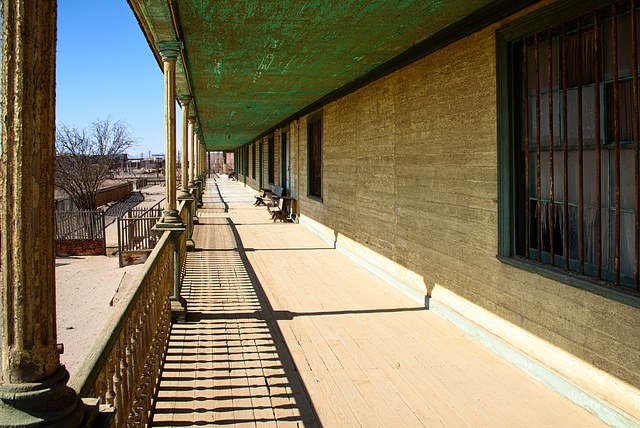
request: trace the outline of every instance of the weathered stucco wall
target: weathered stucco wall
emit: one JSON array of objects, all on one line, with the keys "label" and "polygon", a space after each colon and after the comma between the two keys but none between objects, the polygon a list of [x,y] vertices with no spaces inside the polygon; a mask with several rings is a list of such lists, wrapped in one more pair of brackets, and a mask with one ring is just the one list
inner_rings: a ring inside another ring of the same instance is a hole
[{"label": "weathered stucco wall", "polygon": [[498,250],[496,60],[495,30],[505,22],[482,30],[322,108],[323,177],[322,202],[307,198],[307,117],[291,124],[292,176],[298,171],[296,191],[302,220],[353,253],[374,263],[408,284],[474,322],[570,380],[636,416],[640,414],[640,309],[500,263],[496,256]]}]

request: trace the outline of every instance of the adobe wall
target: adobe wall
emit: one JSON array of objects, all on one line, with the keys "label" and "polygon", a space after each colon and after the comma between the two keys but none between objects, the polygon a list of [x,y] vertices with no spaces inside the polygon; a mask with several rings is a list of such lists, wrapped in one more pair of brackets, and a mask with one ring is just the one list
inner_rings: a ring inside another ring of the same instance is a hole
[{"label": "adobe wall", "polygon": [[291,124],[292,176],[298,171],[294,190],[298,198],[301,221],[354,254],[369,261],[415,289],[475,323],[585,389],[635,415],[640,415],[640,309],[504,264],[498,260],[496,63],[495,30],[513,18],[482,30],[322,108],[323,178],[323,202],[307,198],[306,116]]}]

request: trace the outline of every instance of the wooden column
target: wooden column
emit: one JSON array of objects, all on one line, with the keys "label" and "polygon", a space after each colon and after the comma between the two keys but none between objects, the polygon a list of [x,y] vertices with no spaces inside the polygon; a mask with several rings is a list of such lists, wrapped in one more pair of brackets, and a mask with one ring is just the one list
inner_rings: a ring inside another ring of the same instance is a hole
[{"label": "wooden column", "polygon": [[195,187],[195,171],[194,167],[195,161],[194,150],[195,148],[194,143],[195,123],[196,119],[194,115],[193,117],[189,117],[189,123],[190,127],[189,132],[189,187]]},{"label": "wooden column", "polygon": [[200,173],[203,177],[204,180],[204,175],[206,170],[205,153],[204,145],[204,141],[201,141],[200,149],[201,161],[201,169]]},{"label": "wooden column", "polygon": [[166,141],[165,148],[166,152],[165,157],[165,171],[166,197],[165,208],[163,212],[163,223],[182,223],[177,211],[176,196],[176,138],[175,79],[176,61],[182,48],[182,42],[168,41],[170,42],[158,42],[157,46],[163,60],[164,68],[165,120],[165,129]]},{"label": "wooden column", "polygon": [[56,328],[54,229],[55,102],[56,0],[2,0],[2,110],[1,114],[2,168],[1,238],[2,282],[2,363],[0,386],[0,425],[5,426],[23,426],[44,425],[77,426],[82,422],[84,408],[74,391],[66,386],[69,374],[59,363]]},{"label": "wooden column", "polygon": [[200,166],[199,151],[199,145],[200,147],[199,138],[200,140],[199,135],[200,130],[198,126],[197,125],[194,129],[194,180],[197,181],[199,180],[199,170]]},{"label": "wooden column", "polygon": [[191,98],[192,97],[183,95],[178,98],[181,106],[182,114],[182,147],[181,162],[182,166],[181,171],[181,189],[179,197],[183,199],[190,197],[188,190],[188,182],[189,178],[188,171],[188,156],[189,122],[189,106]]}]

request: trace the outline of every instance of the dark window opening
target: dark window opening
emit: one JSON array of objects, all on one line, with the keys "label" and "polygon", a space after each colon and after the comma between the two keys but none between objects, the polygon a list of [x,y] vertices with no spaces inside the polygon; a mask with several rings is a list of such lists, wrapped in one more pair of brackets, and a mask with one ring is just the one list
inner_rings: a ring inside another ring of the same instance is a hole
[{"label": "dark window opening", "polygon": [[307,127],[308,135],[308,195],[317,198],[322,198],[322,142],[321,127],[322,123],[321,119],[321,115],[309,118]]},{"label": "dark window opening", "polygon": [[243,152],[243,174],[245,177],[248,176],[248,169],[249,147],[247,146],[245,146]]},{"label": "dark window opening", "polygon": [[252,163],[251,161],[252,167],[252,178],[255,179],[256,177],[256,146],[254,143],[252,146]]},{"label": "dark window opening", "polygon": [[272,133],[268,138],[268,183],[272,185],[274,184],[274,158],[275,160],[274,151],[274,136]]},{"label": "dark window opening", "polygon": [[639,292],[639,167],[638,154],[639,126],[638,63],[638,10],[632,12],[629,1],[611,5],[511,42],[511,72],[514,115],[513,129],[517,147],[511,172],[514,188],[515,254],[524,258],[632,291]]}]

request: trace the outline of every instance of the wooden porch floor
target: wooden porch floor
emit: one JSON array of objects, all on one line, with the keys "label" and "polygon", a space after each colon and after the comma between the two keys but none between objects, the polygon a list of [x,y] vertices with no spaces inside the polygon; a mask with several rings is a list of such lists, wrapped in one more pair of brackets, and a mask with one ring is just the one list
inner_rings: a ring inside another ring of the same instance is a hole
[{"label": "wooden porch floor", "polygon": [[173,325],[153,423],[155,427],[231,425],[253,426],[440,427],[528,427],[571,427],[604,426],[602,422],[498,357],[452,325],[422,307],[320,240],[299,224],[271,223],[265,207],[253,207],[252,192],[227,179],[208,182],[205,202],[209,208],[200,211],[200,223],[195,230],[196,252],[189,253],[183,295],[188,300],[189,315],[186,323]]}]

